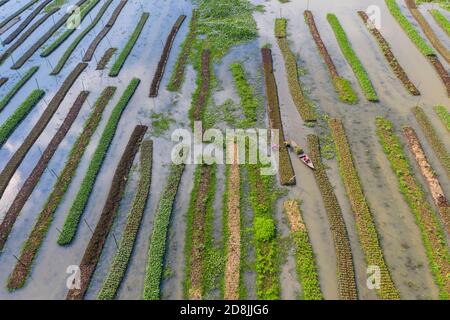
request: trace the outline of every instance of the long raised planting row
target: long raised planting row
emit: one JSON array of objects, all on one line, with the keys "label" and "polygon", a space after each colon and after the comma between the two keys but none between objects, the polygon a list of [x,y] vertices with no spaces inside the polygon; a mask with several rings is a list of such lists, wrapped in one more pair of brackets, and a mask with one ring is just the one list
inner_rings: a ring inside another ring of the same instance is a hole
[{"label": "long raised planting row", "polygon": [[431,9],[430,11],[429,9],[430,14],[432,15],[434,19],[441,28],[446,32],[449,37],[450,35],[450,22],[439,10],[435,9]]},{"label": "long raised planting row", "polygon": [[435,106],[434,109],[436,113],[446,128],[449,132],[450,134],[450,112],[448,111],[447,110],[445,106],[439,105],[437,106]]},{"label": "long raised planting row", "polygon": [[348,300],[356,300],[358,297],[353,260],[350,243],[343,215],[332,185],[330,182],[326,172],[326,168],[321,159],[320,146],[318,137],[314,135],[307,135],[308,143],[310,150],[311,159],[315,166],[314,175],[324,202],[325,210],[326,210],[335,247],[337,268],[338,284],[339,295],[341,299]]},{"label": "long raised planting row", "polygon": [[[73,14],[77,7],[81,7],[87,0],[80,0],[62,17],[52,25],[52,27],[42,36],[15,62],[11,68],[14,69],[20,69],[32,56],[45,42],[51,38],[53,34],[63,26]],[[59,10],[55,7],[51,12],[54,10]]]},{"label": "long raised planting row", "polygon": [[30,94],[25,100],[15,111],[0,127],[0,146],[1,148],[15,129],[25,118],[37,104],[42,98],[45,94],[45,91],[37,89],[30,93]]},{"label": "long raised planting row", "polygon": [[336,119],[330,119],[329,124],[335,145],[336,153],[341,177],[354,214],[359,240],[366,259],[367,265],[377,265],[380,269],[380,288],[376,291],[381,299],[394,300],[400,299],[399,293],[392,279],[388,268],[386,264],[371,210],[367,201],[356,169],[353,162],[353,158],[342,122]]},{"label": "long raised planting row", "polygon": [[419,91],[416,87],[411,81],[402,67],[394,55],[389,44],[378,29],[368,24],[368,15],[363,11],[358,11],[358,15],[360,16],[370,33],[373,35],[394,73],[404,86],[412,95],[416,96],[421,95]]},{"label": "long raised planting row", "polygon": [[327,14],[327,19],[333,30],[334,34],[343,54],[347,60],[353,71],[367,100],[369,101],[376,102],[378,101],[378,97],[374,87],[364,67],[354,51],[348,38],[336,15],[329,13],[331,14]]},{"label": "long raised planting row", "polygon": [[53,0],[45,0],[28,15],[16,29],[4,40],[3,39],[3,44],[6,45],[10,43],[21,33],[44,8],[45,6]]},{"label": "long raised planting row", "polygon": [[403,14],[400,9],[395,0],[385,0],[387,6],[389,10],[393,16],[397,21],[413,43],[414,43],[419,50],[430,62],[433,66],[440,77],[446,89],[448,95],[450,96],[450,77],[447,71],[442,64],[438,58],[433,50],[428,45],[415,28]]},{"label": "long raised planting row", "polygon": [[444,144],[436,132],[433,126],[428,117],[425,113],[423,109],[417,106],[412,109],[412,111],[424,134],[430,145],[434,151],[446,172],[447,176],[450,177],[450,153],[446,148]]},{"label": "long raised planting row", "polygon": [[55,8],[55,9],[46,14],[39,19],[29,28],[10,46],[6,49],[0,57],[0,65],[4,63],[8,57],[12,56],[12,55],[16,49],[17,50],[36,30],[54,14],[60,9]]},{"label": "long raised planting row", "polygon": [[32,6],[40,0],[33,0],[27,3],[15,12],[13,13],[2,21],[0,23],[0,29],[1,29],[5,26],[11,21],[27,10]]},{"label": "long raised planting row", "polygon": [[305,20],[309,28],[313,38],[320,53],[323,58],[326,65],[329,71],[333,84],[338,95],[340,100],[346,103],[353,104],[357,102],[358,98],[351,85],[350,81],[344,78],[339,75],[334,63],[325,45],[322,40],[314,20],[314,17],[311,11],[307,10],[304,13]]},{"label": "long raised planting row", "polygon": [[303,91],[299,80],[297,60],[289,46],[286,29],[287,27],[287,20],[284,18],[277,18],[275,21],[275,33],[278,45],[282,53],[284,60],[288,84],[292,99],[300,115],[305,122],[316,122],[316,117],[310,101]]},{"label": "long raised planting row", "polygon": [[19,215],[47,167],[58,147],[68,132],[78,115],[82,107],[88,96],[89,92],[85,91],[82,91],[77,98],[66,117],[64,121],[59,128],[52,139],[48,144],[37,163],[19,191],[16,195],[12,203],[6,213],[0,227],[0,251],[2,250],[13,227]]},{"label": "long raised planting row", "polygon": [[71,149],[68,159],[62,171],[59,175],[53,189],[37,219],[37,220],[28,238],[24,243],[19,260],[16,264],[13,271],[9,277],[8,286],[11,290],[20,288],[24,285],[31,270],[32,264],[46,235],[52,221],[57,208],[61,202],[72,180],[76,173],[77,168],[85,152],[87,147],[101,120],[104,109],[112,98],[116,90],[116,87],[107,87],[101,94],[94,106],[94,108],[84,125],[84,128]]},{"label": "long raised planting row", "polygon": [[450,204],[445,195],[438,178],[428,160],[414,129],[410,127],[404,127],[403,132],[411,152],[414,156],[417,163],[430,191],[432,197],[436,205],[446,231],[450,235]]},{"label": "long raised planting row", "polygon": [[201,300],[204,295],[203,281],[206,276],[204,268],[204,263],[206,251],[206,247],[207,234],[206,236],[208,211],[212,211],[212,203],[214,198],[215,184],[215,167],[208,165],[202,165],[196,169],[195,175],[194,188],[191,195],[191,201],[188,212],[188,225],[186,235],[186,243],[185,247],[186,259],[186,265],[185,272],[186,276],[185,283],[185,295],[191,300]]},{"label": "long raised planting row", "polygon": [[180,15],[173,26],[166,40],[165,46],[156,70],[151,86],[150,91],[150,97],[157,97],[160,83],[164,74],[164,72],[170,53],[174,41],[179,29],[186,18],[186,15]]},{"label": "long raised planting row", "polygon": [[430,268],[433,274],[440,293],[440,298],[447,300],[450,295],[450,279],[448,276],[450,273],[450,257],[447,244],[444,233],[435,213],[428,202],[425,194],[421,186],[416,179],[398,138],[394,131],[393,124],[388,120],[378,116],[376,120],[377,133],[379,140],[390,163],[393,171],[397,177],[399,188],[416,219],[416,222],[422,234],[422,239],[428,259]]},{"label": "long raised planting row", "polygon": [[150,15],[148,12],[144,12],[141,17],[136,26],[132,34],[125,45],[125,46],[120,53],[111,68],[109,74],[110,77],[116,77],[119,73],[125,63],[126,60],[136,43]]},{"label": "long raised planting row", "polygon": [[309,238],[308,231],[302,217],[302,214],[300,210],[300,204],[295,200],[286,200],[283,204],[284,210],[288,218],[292,238],[295,246],[296,264],[297,272],[302,289],[301,298],[305,300],[322,300],[323,296],[321,290],[319,278],[314,253]]},{"label": "long raised planting row", "polygon": [[116,7],[107,23],[104,27],[97,35],[93,40],[89,46],[83,58],[83,62],[87,62],[91,61],[98,46],[103,39],[109,33],[116,21],[125,6],[128,2],[128,0],[121,0],[117,7]]},{"label": "long raised planting row", "polygon": [[1,198],[17,168],[20,166],[27,153],[34,144],[46,127],[64,99],[70,89],[79,76],[86,68],[88,64],[80,63],[74,69],[65,80],[62,85],[48,105],[35,125],[24,141],[8,162],[0,174],[0,198]]},{"label": "long raised planting row", "polygon": [[101,19],[111,4],[113,0],[107,0],[100,9],[96,16],[89,26],[86,27],[73,41],[62,55],[54,69],[52,70],[51,75],[55,75],[59,74],[62,69],[72,54],[80,43],[87,35],[91,31],[92,31]]},{"label": "long raised planting row", "polygon": [[39,69],[40,68],[36,66],[29,69],[17,83],[8,91],[0,101],[0,112],[5,108],[12,99],[19,91],[28,81]]},{"label": "long raised planting row", "polygon": [[160,299],[160,286],[162,278],[164,265],[164,260],[166,253],[167,239],[168,231],[174,204],[175,198],[177,194],[182,175],[185,167],[183,164],[179,165],[173,164],[170,169],[170,172],[156,212],[152,231],[150,239],[144,284],[143,298],[146,300],[156,300]]},{"label": "long raised planting row", "polygon": [[93,188],[98,174],[108,151],[111,143],[115,135],[118,124],[122,114],[135,92],[140,82],[140,79],[134,78],[125,90],[122,96],[113,111],[103,132],[98,145],[92,157],[87,171],[80,186],[79,190],[73,201],[62,230],[57,241],[59,245],[69,245],[73,240],[76,234],[80,220]]},{"label": "long raised planting row", "polygon": [[273,64],[271,50],[268,48],[262,48],[261,50],[264,69],[266,87],[266,91],[268,102],[268,111],[270,128],[279,130],[279,176],[281,185],[296,185],[296,178],[292,166],[288,151],[284,143],[285,140],[280,110],[277,87],[276,81],[273,72]]},{"label": "long raised planting row", "polygon": [[136,193],[130,213],[128,215],[126,224],[120,244],[112,263],[111,267],[98,295],[98,300],[110,300],[114,299],[125,274],[133,251],[150,191],[152,172],[153,144],[153,140],[146,140],[141,144],[140,165],[140,177]]},{"label": "long raised planting row", "polygon": [[117,50],[117,48],[110,48],[108,49],[107,49],[102,57],[98,63],[96,70],[104,70],[114,54]]},{"label": "long raised planting row", "polygon": [[188,60],[192,45],[196,36],[197,24],[197,10],[192,10],[192,16],[189,27],[189,31],[181,47],[181,50],[177,59],[171,78],[167,87],[168,90],[173,91],[177,91],[180,89],[184,79],[185,70]]},{"label": "long raised planting row", "polygon": [[[47,57],[63,44],[78,28],[68,27],[67,30],[62,33],[49,45],[41,52],[40,57]],[[98,4],[101,0],[91,0],[85,3],[80,9],[79,20],[80,18],[80,24],[86,17]]]},{"label": "long raised planting row", "polygon": [[1,0],[0,3],[0,7],[9,2],[11,0]]},{"label": "long raised planting row", "polygon": [[133,164],[134,159],[139,147],[140,143],[144,136],[147,130],[147,126],[136,126],[129,140],[114,174],[110,189],[104,206],[98,222],[79,265],[81,278],[79,288],[70,289],[67,295],[67,300],[82,300],[84,297],[103,250],[106,241],[118,211],[120,204],[127,182],[129,173]]},{"label": "long raised planting row", "polygon": [[240,264],[241,260],[241,210],[240,206],[241,186],[241,176],[240,167],[237,161],[238,153],[237,143],[233,143],[228,146],[228,148],[234,148],[234,156],[233,163],[227,168],[226,197],[226,203],[224,203],[225,209],[225,215],[224,219],[226,223],[225,227],[226,241],[226,257],[224,281],[224,299],[229,300],[238,300],[240,292],[240,272],[241,268]]},{"label": "long raised planting row", "polygon": [[426,20],[421,13],[417,8],[414,0],[405,0],[406,5],[414,18],[417,22],[432,45],[442,56],[449,64],[450,62],[450,52],[435,33],[430,25]]}]

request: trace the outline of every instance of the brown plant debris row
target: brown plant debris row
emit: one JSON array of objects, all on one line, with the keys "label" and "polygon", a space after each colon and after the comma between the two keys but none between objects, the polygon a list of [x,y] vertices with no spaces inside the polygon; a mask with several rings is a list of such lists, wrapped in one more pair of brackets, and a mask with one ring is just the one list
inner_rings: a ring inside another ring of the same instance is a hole
[{"label": "brown plant debris row", "polygon": [[328,218],[335,247],[336,255],[339,294],[341,299],[350,300],[354,300],[358,299],[357,289],[356,285],[352,253],[346,227],[340,207],[332,186],[328,178],[325,167],[321,160],[319,138],[314,135],[308,135],[307,139],[310,150],[310,154],[313,162],[316,168],[314,171],[315,178],[321,193]]},{"label": "brown plant debris row", "polygon": [[361,18],[369,31],[375,38],[385,57],[388,62],[394,73],[403,84],[406,89],[413,95],[416,96],[420,95],[419,91],[416,87],[410,80],[403,68],[395,57],[391,49],[390,45],[382,35],[378,29],[368,24],[368,17],[366,13],[362,11],[358,11],[358,14]]},{"label": "brown plant debris row", "polygon": [[47,5],[48,4],[54,0],[45,0],[29,14],[17,28],[4,40],[3,39],[3,44],[6,45],[10,43],[28,26],[32,21]]},{"label": "brown plant debris row", "polygon": [[201,121],[202,117],[202,113],[206,105],[208,99],[209,93],[209,89],[211,77],[210,66],[210,58],[211,54],[209,50],[203,50],[201,58],[201,86],[197,102],[193,113],[193,117],[194,121]]},{"label": "brown plant debris row", "polygon": [[80,7],[88,0],[81,0],[74,4],[72,11],[66,13],[66,14],[53,24],[51,28],[40,38],[27,50],[25,52],[16,62],[10,69],[20,69],[31,57],[47,40],[51,38],[54,33],[65,24],[72,15],[76,7]]},{"label": "brown plant debris row", "polygon": [[16,196],[5,215],[0,227],[0,251],[2,250],[13,227],[16,220],[28,199],[36,186],[54,154],[61,143],[77,117],[81,109],[89,94],[87,91],[82,91],[77,98],[66,117],[64,121],[52,139],[47,146],[33,170]]},{"label": "brown plant debris row", "polygon": [[1,198],[8,185],[10,180],[21,163],[29,150],[39,137],[57,110],[72,86],[79,76],[85,69],[88,65],[85,63],[79,63],[64,81],[62,85],[48,105],[35,125],[22,144],[14,154],[4,168],[0,175],[0,198]]},{"label": "brown plant debris row", "polygon": [[98,63],[96,70],[104,70],[112,57],[117,50],[117,48],[110,48],[108,49],[107,49],[101,59]]},{"label": "brown plant debris row", "polygon": [[261,50],[264,69],[266,87],[266,91],[268,102],[268,111],[270,128],[279,130],[279,167],[280,185],[296,185],[296,178],[288,151],[284,143],[285,139],[281,117],[276,81],[273,72],[273,64],[271,52],[270,48],[262,48]]},{"label": "brown plant debris row", "polygon": [[112,15],[108,21],[105,26],[98,34],[91,43],[88,48],[83,58],[83,62],[87,62],[91,61],[96,50],[98,46],[103,39],[109,33],[116,21],[118,17],[121,13],[126,4],[127,4],[128,0],[122,0],[119,4],[115,9]]},{"label": "brown plant debris row", "polygon": [[444,192],[436,175],[428,160],[414,129],[410,127],[403,128],[403,133],[407,141],[410,150],[413,155],[430,190],[433,200],[438,208],[441,219],[448,234],[450,234],[450,204],[445,196]]},{"label": "brown plant debris row", "polygon": [[427,57],[434,67],[436,71],[440,77],[447,91],[448,96],[450,97],[450,76],[449,74],[440,61],[437,56],[427,56]]},{"label": "brown plant debris row", "polygon": [[170,33],[167,38],[165,44],[164,49],[157,67],[156,72],[153,79],[150,90],[150,97],[157,97],[161,80],[163,76],[173,43],[178,32],[182,24],[187,17],[184,15],[180,15],[173,26]]},{"label": "brown plant debris row", "polygon": [[433,46],[442,56],[449,64],[450,62],[450,51],[446,47],[439,39],[427,21],[420,12],[417,8],[414,0],[404,0],[407,6],[412,15],[418,23],[426,36]]},{"label": "brown plant debris row", "polygon": [[64,168],[55,184],[52,192],[49,196],[46,203],[39,216],[28,238],[25,242],[21,253],[20,260],[16,264],[8,280],[8,288],[11,290],[17,289],[23,286],[30,271],[34,259],[46,235],[54,214],[66,191],[71,181],[74,176],[79,163],[101,119],[103,111],[114,94],[116,89],[115,87],[108,87],[101,93],[101,100],[98,100],[91,115],[87,121],[81,134],[80,134],[71,150],[69,157]]},{"label": "brown plant debris row", "polygon": [[30,37],[32,33],[42,25],[49,18],[58,11],[59,11],[59,8],[54,8],[54,9],[47,13],[39,19],[29,28],[10,46],[6,49],[0,57],[0,64],[4,63],[8,57],[10,57],[13,53],[16,50]]},{"label": "brown plant debris row", "polygon": [[212,166],[208,165],[201,166],[200,179],[197,199],[195,199],[195,204],[193,212],[192,243],[192,247],[190,261],[190,286],[188,295],[190,300],[198,300],[202,299],[202,282],[203,264],[205,241],[205,231],[207,203],[208,192],[209,192],[212,173]]},{"label": "brown plant debris row", "polygon": [[227,206],[227,226],[228,230],[227,253],[225,271],[224,299],[229,300],[238,300],[239,298],[240,261],[241,255],[240,248],[241,244],[240,233],[241,232],[240,227],[241,220],[240,211],[240,170],[239,165],[236,160],[237,156],[237,146],[235,143],[229,147],[234,149],[235,158],[230,168],[227,195],[228,193]]},{"label": "brown plant debris row", "polygon": [[1,79],[0,77],[0,87],[1,87],[7,82],[9,78],[2,77]]},{"label": "brown plant debris row", "polygon": [[179,90],[183,81],[186,66],[189,56],[190,50],[196,36],[197,20],[197,12],[194,8],[192,15],[191,21],[189,27],[189,32],[182,46],[180,54],[169,86],[171,90],[175,91]]},{"label": "brown plant debris row", "polygon": [[139,148],[140,143],[144,136],[147,129],[147,126],[136,126],[129,140],[114,174],[108,196],[99,220],[92,236],[89,242],[81,262],[79,266],[81,278],[80,289],[70,289],[67,295],[67,300],[83,300],[87,290],[92,276],[95,270],[103,249],[105,243],[115,218],[118,209],[127,183],[127,179],[133,163],[136,154]]}]

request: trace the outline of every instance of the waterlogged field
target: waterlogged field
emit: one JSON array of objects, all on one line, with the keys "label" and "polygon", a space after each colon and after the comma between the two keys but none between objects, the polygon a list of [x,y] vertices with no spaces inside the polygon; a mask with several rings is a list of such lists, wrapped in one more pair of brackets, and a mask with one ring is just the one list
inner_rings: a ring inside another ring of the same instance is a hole
[{"label": "waterlogged field", "polygon": [[[44,1],[18,0],[0,4],[0,299],[450,299],[449,215],[450,211],[450,145],[449,6],[438,2],[393,0],[222,0],[160,1],[126,0]],[[173,163],[171,155],[179,139],[171,139],[174,131],[209,136],[212,129],[279,129],[279,135],[268,139],[268,149],[280,158],[274,171],[267,170],[269,163],[236,161],[253,149],[240,137],[226,141],[204,140],[204,150],[219,149],[232,154],[227,163],[210,164],[213,157],[205,155],[203,165],[192,154],[188,163]],[[314,170],[304,164],[297,155],[303,151],[311,157]],[[298,144],[289,149],[284,142]]]}]

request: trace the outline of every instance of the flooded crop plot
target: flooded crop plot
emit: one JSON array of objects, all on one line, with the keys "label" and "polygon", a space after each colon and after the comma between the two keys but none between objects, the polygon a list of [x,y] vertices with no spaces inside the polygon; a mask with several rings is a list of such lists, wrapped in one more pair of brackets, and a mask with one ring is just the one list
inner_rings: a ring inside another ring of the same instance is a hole
[{"label": "flooded crop plot", "polygon": [[450,300],[450,6],[447,1],[391,0],[150,0],[0,0],[0,300],[48,299],[89,300]]}]

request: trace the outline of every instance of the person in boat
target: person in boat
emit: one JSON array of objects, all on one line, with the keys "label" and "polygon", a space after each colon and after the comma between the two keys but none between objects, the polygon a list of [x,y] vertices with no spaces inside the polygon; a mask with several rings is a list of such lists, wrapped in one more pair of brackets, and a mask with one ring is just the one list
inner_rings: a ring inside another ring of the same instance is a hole
[{"label": "person in boat", "polygon": [[287,148],[291,148],[293,151],[299,158],[303,163],[312,169],[314,169],[314,166],[311,160],[301,147],[295,142],[293,141],[288,141],[288,140],[284,142],[284,143]]}]

